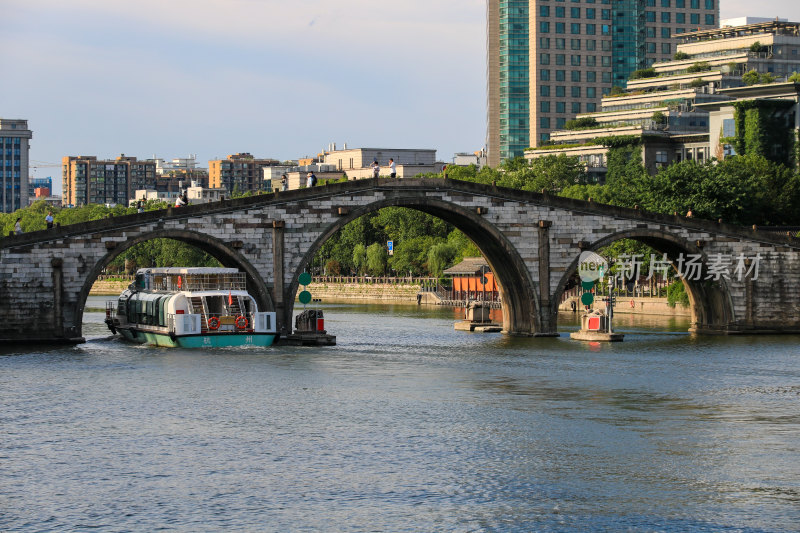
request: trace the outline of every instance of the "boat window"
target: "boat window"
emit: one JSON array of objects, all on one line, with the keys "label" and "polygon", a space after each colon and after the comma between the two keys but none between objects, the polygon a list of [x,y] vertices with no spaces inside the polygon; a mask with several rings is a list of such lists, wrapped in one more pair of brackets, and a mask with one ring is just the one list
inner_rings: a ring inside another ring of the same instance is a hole
[{"label": "boat window", "polygon": [[167,303],[170,297],[168,296],[164,296],[159,299],[159,320],[158,322],[160,326],[166,326],[166,313]]}]

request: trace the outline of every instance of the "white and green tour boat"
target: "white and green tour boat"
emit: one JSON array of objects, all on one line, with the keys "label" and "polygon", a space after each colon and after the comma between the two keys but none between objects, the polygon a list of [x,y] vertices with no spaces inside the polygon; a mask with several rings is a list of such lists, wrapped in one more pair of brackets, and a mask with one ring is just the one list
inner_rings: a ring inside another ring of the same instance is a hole
[{"label": "white and green tour boat", "polygon": [[173,268],[150,268],[138,270],[134,282],[114,301],[107,302],[105,322],[114,335],[118,332],[127,340],[167,347],[203,347],[270,346],[276,338],[276,317],[274,312],[259,312],[255,299],[246,291],[246,275],[233,268]]}]

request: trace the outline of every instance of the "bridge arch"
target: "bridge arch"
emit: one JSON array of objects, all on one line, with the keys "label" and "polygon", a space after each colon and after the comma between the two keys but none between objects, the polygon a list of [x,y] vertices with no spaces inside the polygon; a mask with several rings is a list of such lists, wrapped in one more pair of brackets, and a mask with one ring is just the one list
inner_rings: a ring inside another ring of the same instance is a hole
[{"label": "bridge arch", "polygon": [[479,215],[472,209],[450,202],[434,198],[413,196],[397,196],[363,205],[329,225],[308,249],[297,268],[287,290],[285,320],[287,324],[291,323],[295,295],[299,286],[298,277],[310,264],[312,259],[326,241],[344,226],[360,217],[386,207],[401,207],[421,211],[441,219],[460,230],[475,243],[484,255],[498,282],[500,295],[503,302],[503,332],[513,335],[529,336],[541,331],[538,295],[525,263],[513,245],[499,229]]},{"label": "bridge arch", "polygon": [[[690,331],[707,333],[724,332],[728,330],[728,326],[735,321],[734,308],[730,290],[727,282],[723,277],[714,282],[682,279],[690,301],[691,315],[691,324]],[[644,228],[632,228],[610,234],[591,243],[585,250],[596,251],[617,241],[625,239],[632,239],[643,243],[662,253],[666,253],[669,259],[674,259],[680,254],[696,254],[701,256],[703,265],[707,264],[709,258],[702,248],[669,231]],[[552,323],[557,325],[558,306],[570,278],[577,270],[580,257],[576,257],[562,276],[553,295]]]},{"label": "bridge arch", "polygon": [[143,233],[124,242],[120,243],[97,260],[87,275],[76,300],[72,315],[75,319],[78,336],[82,336],[82,321],[83,311],[91,288],[94,282],[106,266],[124,252],[141,243],[160,238],[175,240],[189,244],[207,253],[219,261],[223,266],[238,269],[246,273],[248,290],[256,300],[260,310],[275,310],[274,305],[266,284],[256,268],[242,255],[222,241],[207,234],[189,230],[171,229],[160,229]]}]

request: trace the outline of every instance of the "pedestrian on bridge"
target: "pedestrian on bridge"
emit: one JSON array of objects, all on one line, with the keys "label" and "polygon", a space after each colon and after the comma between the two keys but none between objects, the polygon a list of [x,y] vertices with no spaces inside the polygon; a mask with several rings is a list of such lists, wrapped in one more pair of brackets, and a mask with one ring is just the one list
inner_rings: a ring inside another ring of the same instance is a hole
[{"label": "pedestrian on bridge", "polygon": [[49,211],[47,216],[45,218],[47,230],[53,228],[54,222],[52,211]]},{"label": "pedestrian on bridge", "polygon": [[396,164],[392,158],[389,159],[390,177],[392,178],[396,178]]},{"label": "pedestrian on bridge", "polygon": [[380,166],[377,160],[374,160],[372,167],[373,172],[373,176],[374,178],[378,178],[380,173]]},{"label": "pedestrian on bridge", "polygon": [[23,233],[21,226],[21,217],[18,217],[15,222],[14,231],[16,235],[19,235]]}]

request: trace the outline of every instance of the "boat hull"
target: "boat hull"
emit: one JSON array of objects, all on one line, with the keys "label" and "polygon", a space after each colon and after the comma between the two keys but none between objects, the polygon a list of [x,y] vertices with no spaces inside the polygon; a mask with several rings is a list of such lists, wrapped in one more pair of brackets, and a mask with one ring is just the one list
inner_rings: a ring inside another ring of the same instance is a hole
[{"label": "boat hull", "polygon": [[168,334],[131,329],[120,328],[119,332],[127,341],[164,347],[202,348],[240,347],[249,346],[266,347],[272,345],[277,335],[270,333],[220,333],[201,335],[172,336]]}]

